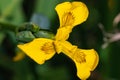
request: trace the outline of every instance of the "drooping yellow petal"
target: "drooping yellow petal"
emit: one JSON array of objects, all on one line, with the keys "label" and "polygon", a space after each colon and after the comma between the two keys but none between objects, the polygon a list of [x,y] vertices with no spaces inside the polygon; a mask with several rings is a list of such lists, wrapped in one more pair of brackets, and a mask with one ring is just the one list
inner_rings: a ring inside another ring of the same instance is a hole
[{"label": "drooping yellow petal", "polygon": [[75,63],[77,70],[77,75],[80,79],[84,80],[88,78],[90,76],[90,72],[94,70],[98,64],[99,57],[98,56],[98,55],[94,49],[86,50],[80,49],[76,47],[78,46],[73,46],[73,45],[66,41],[65,41],[61,43],[62,47],[62,52],[71,58]]},{"label": "drooping yellow petal", "polygon": [[82,23],[82,22],[86,21],[87,18],[89,13],[88,10],[88,9],[84,3],[80,2],[71,2],[73,3],[67,2],[63,2],[65,3],[58,4],[55,9],[56,9],[57,12],[59,17],[60,23],[60,27],[64,27],[68,26],[72,27]]},{"label": "drooping yellow petal", "polygon": [[36,39],[35,39],[31,42],[24,44],[23,44],[17,46],[23,51],[30,57],[37,62],[37,63],[42,64],[47,60],[51,58],[52,58],[52,57],[55,53],[54,45],[53,44],[53,40],[49,39],[42,38],[38,38]]},{"label": "drooping yellow petal", "polygon": [[95,50],[92,49],[88,50],[77,49],[77,52],[76,50],[75,54],[73,58],[74,63],[75,62],[77,70],[77,76],[83,80],[86,80],[90,75],[91,71],[93,71],[96,67],[98,65],[98,61],[99,59],[98,55]]}]

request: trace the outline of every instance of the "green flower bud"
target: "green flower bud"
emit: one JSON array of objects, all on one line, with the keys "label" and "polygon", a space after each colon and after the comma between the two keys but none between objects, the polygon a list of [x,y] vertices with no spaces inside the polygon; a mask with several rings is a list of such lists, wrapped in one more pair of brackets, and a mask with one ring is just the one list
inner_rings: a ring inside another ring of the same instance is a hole
[{"label": "green flower bud", "polygon": [[20,31],[22,32],[18,32],[16,36],[16,39],[21,42],[28,42],[32,41],[35,37],[30,31]]},{"label": "green flower bud", "polygon": [[19,27],[18,31],[30,31],[34,33],[35,32],[39,31],[40,27],[38,25],[31,23],[27,23],[23,24],[23,25]]},{"label": "green flower bud", "polygon": [[43,38],[54,39],[54,34],[48,31],[45,31],[41,30],[35,33],[34,34],[35,37],[38,38]]}]

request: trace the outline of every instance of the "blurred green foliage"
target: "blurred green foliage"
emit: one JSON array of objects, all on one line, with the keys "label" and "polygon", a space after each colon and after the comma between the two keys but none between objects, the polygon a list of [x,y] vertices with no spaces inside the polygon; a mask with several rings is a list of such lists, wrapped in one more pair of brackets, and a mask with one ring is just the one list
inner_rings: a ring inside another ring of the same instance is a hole
[{"label": "blurred green foliage", "polygon": [[[22,59],[18,61],[14,61],[13,59],[17,53],[22,52],[16,47],[17,45],[16,35],[21,25],[27,22],[33,22],[37,24],[37,25],[41,27],[41,32],[38,32],[34,34],[38,37],[42,36],[43,37],[48,36],[48,34],[52,34],[52,37],[56,32],[56,30],[59,26],[59,20],[56,12],[54,8],[59,3],[67,1],[74,1],[72,0],[0,0],[0,80],[79,80],[77,76],[76,75],[76,69],[74,64],[69,58],[62,54],[60,54],[60,56],[55,55],[52,59],[46,62],[45,64],[41,65],[36,64],[33,60],[26,56]],[[98,52],[100,57],[100,61],[98,66],[96,70],[92,72],[91,77],[87,80],[120,80],[120,62],[119,64],[120,58],[119,59],[120,54],[120,42],[119,40],[109,44],[106,48],[101,48],[104,43],[104,38],[106,37],[102,30],[100,28],[99,23],[103,24],[104,30],[106,33],[110,33],[114,34],[115,33],[120,32],[120,26],[118,22],[118,26],[113,26],[113,23],[114,19],[120,11],[120,0],[73,0],[76,1],[80,1],[85,2],[89,9],[89,17],[87,21],[82,24],[81,24],[74,28],[70,36],[69,41],[73,44],[77,45],[81,48],[89,49],[90,48],[94,48]],[[49,30],[43,30],[47,27],[52,33],[45,32]],[[23,35],[23,33],[18,34],[20,35]],[[37,16],[33,18],[34,15]],[[27,38],[28,34],[25,38]]]}]

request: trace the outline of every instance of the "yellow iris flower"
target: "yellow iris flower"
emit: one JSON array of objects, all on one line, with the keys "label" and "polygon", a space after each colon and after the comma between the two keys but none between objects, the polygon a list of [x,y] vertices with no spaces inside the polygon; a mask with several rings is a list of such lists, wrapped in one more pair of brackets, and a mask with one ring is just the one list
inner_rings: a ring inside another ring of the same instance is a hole
[{"label": "yellow iris flower", "polygon": [[69,37],[70,32],[71,32],[73,27],[83,22],[87,19],[89,13],[87,8],[85,4],[81,2],[63,2],[65,3],[58,4],[55,8],[58,14],[60,22],[60,27],[58,29],[54,40],[50,39],[42,38],[37,38],[30,42],[25,44],[22,44],[18,45],[18,47],[39,64],[43,64],[46,60],[48,60],[53,57],[55,53],[59,53],[58,54],[62,52],[74,61],[77,69],[77,75],[80,79],[85,80],[90,76],[90,72],[94,70],[96,67],[98,63],[99,59],[97,52],[93,49],[88,50],[80,49],[76,46],[71,44],[70,42],[66,41]]}]

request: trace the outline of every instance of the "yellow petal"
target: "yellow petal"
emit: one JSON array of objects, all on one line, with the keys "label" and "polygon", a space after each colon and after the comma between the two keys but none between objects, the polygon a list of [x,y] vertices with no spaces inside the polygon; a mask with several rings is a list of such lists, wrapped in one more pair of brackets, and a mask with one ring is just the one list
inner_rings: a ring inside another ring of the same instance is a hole
[{"label": "yellow petal", "polygon": [[64,25],[62,24],[63,22],[62,21],[63,15],[67,12],[68,12],[71,7],[71,3],[69,2],[63,2],[65,3],[58,4],[55,9],[56,10],[59,17],[60,22],[60,26]]},{"label": "yellow petal", "polygon": [[[84,20],[85,22],[88,17],[89,12],[87,7],[84,3],[80,2],[73,2],[72,4],[73,8],[71,12],[72,12],[74,17],[75,17],[75,20],[73,26],[75,26],[84,22]],[[75,8],[74,9],[74,7],[75,7]]]},{"label": "yellow petal", "polygon": [[62,52],[71,58],[74,54],[72,54],[76,51],[77,47],[77,46],[71,44],[70,42],[66,41],[61,41],[62,51]]},{"label": "yellow petal", "polygon": [[37,63],[42,64],[47,60],[51,58],[52,58],[52,57],[55,53],[54,45],[53,44],[53,40],[49,39],[42,38],[38,38],[36,39],[35,39],[31,42],[24,44],[23,44],[17,46],[23,51],[30,57],[37,62]]},{"label": "yellow petal", "polygon": [[75,46],[70,43],[66,41],[62,41],[64,42],[61,42],[62,50],[62,52],[72,59],[75,63],[77,70],[77,75],[80,79],[84,80],[88,78],[90,76],[90,72],[94,70],[98,64],[99,59],[98,55],[94,49],[86,50],[77,48],[77,46]]},{"label": "yellow petal", "polygon": [[99,59],[98,55],[95,50],[92,49],[90,50],[77,49],[77,52],[75,53],[73,58],[72,58],[76,65],[77,69],[77,73],[78,77],[84,80],[88,78],[90,76],[90,72],[94,70],[98,64]]},{"label": "yellow petal", "polygon": [[90,75],[90,68],[85,65],[87,64],[83,63],[81,64],[75,61],[74,61],[76,65],[77,71],[77,76],[82,80],[86,80]]},{"label": "yellow petal", "polygon": [[[60,52],[66,53],[71,53],[71,55],[72,55],[72,54],[77,48],[77,46],[75,46],[71,45],[68,41],[54,41],[56,51],[59,55]],[[72,51],[73,52],[71,52],[71,51]],[[70,54],[69,54],[69,55],[70,55]]]},{"label": "yellow petal", "polygon": [[70,35],[71,30],[68,25],[67,27],[65,27],[57,29],[57,34],[56,32],[55,40],[60,41],[64,41],[68,39],[69,37],[69,33]]},{"label": "yellow petal", "polygon": [[55,39],[54,44],[56,51],[58,54],[62,52],[62,49],[61,42],[56,40]]},{"label": "yellow petal", "polygon": [[86,21],[87,18],[89,13],[88,10],[88,9],[84,3],[80,2],[71,2],[73,3],[67,2],[63,2],[65,3],[58,4],[55,9],[56,9],[57,12],[59,17],[60,23],[60,27],[64,27],[68,26],[72,27],[82,23],[82,22]]},{"label": "yellow petal", "polygon": [[80,49],[80,51],[84,53],[86,56],[86,62],[89,67],[90,67],[91,71],[93,71],[96,67],[97,66],[99,61],[99,57],[96,51],[93,49],[88,50]]}]

